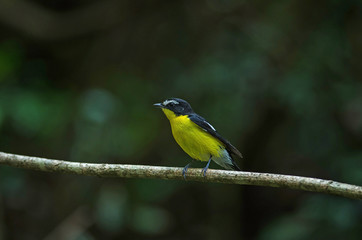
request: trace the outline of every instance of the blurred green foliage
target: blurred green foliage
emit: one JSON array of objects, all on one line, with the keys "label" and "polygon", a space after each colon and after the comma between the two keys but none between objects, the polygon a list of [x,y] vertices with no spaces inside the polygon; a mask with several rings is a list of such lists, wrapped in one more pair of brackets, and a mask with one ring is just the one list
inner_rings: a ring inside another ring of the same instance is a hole
[{"label": "blurred green foliage", "polygon": [[[216,0],[200,1],[105,1],[105,5],[95,1],[40,1],[31,1],[24,7],[21,0],[12,8],[23,7],[24,15],[0,13],[1,30],[0,45],[0,151],[74,161],[179,166],[185,166],[191,159],[174,143],[166,117],[151,105],[170,97],[184,98],[191,103],[195,111],[207,119],[242,152],[245,158],[237,161],[246,171],[272,172],[332,179],[362,186],[362,65],[361,2],[356,0],[342,1],[220,1]],[[1,166],[0,171],[0,239],[67,239],[60,237],[72,233],[74,239],[179,239],[361,239],[362,202],[330,196],[288,190],[164,181],[107,179],[40,173]],[[33,25],[24,24],[27,14],[32,18]],[[34,15],[32,8],[42,9]],[[100,13],[103,18],[94,20]]]}]

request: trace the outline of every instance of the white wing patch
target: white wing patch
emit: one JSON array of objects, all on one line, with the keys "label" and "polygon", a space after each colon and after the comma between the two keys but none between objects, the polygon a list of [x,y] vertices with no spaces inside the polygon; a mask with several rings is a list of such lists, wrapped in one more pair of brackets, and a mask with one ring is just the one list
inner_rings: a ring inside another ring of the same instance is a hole
[{"label": "white wing patch", "polygon": [[216,131],[216,129],[210,124],[206,121],[205,122],[212,130]]},{"label": "white wing patch", "polygon": [[175,100],[165,100],[163,103],[164,106],[168,105],[170,103],[178,104],[180,103]]}]

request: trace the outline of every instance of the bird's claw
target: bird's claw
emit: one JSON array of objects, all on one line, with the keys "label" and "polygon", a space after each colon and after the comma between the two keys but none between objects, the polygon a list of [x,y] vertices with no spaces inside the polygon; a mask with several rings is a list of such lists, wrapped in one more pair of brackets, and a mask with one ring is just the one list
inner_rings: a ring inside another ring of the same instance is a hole
[{"label": "bird's claw", "polygon": [[184,180],[186,180],[186,176],[187,172],[188,169],[191,164],[190,162],[189,164],[188,164],[183,168],[182,173],[182,174],[184,178]]},{"label": "bird's claw", "polygon": [[208,169],[206,166],[205,168],[203,168],[201,173],[203,174],[203,177],[206,177],[206,173]]}]

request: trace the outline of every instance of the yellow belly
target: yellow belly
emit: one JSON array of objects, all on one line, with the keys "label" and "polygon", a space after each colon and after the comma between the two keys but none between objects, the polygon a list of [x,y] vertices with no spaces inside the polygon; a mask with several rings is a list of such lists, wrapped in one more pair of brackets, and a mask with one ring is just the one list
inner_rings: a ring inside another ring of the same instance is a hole
[{"label": "yellow belly", "polygon": [[184,151],[194,159],[202,161],[208,161],[211,156],[216,157],[220,157],[220,153],[225,148],[223,144],[217,139],[212,136],[190,120],[187,116],[180,116],[170,115],[171,113],[164,111],[169,120],[171,125],[172,133],[176,141]]}]

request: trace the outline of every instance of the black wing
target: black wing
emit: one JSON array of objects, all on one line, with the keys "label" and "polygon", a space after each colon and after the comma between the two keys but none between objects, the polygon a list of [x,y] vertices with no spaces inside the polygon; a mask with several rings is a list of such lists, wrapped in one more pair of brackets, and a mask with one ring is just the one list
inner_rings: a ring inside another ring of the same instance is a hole
[{"label": "black wing", "polygon": [[242,154],[227,140],[222,137],[211,124],[210,124],[202,117],[195,113],[188,115],[188,118],[193,122],[196,124],[205,131],[212,135],[214,137],[218,139],[223,143],[225,144],[227,150],[232,153],[242,158]]}]

